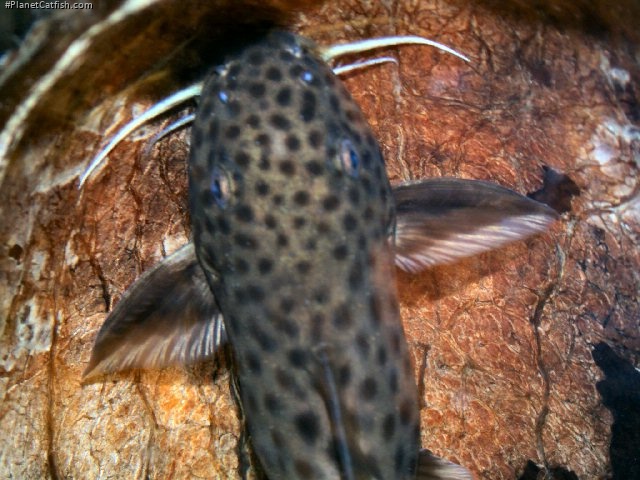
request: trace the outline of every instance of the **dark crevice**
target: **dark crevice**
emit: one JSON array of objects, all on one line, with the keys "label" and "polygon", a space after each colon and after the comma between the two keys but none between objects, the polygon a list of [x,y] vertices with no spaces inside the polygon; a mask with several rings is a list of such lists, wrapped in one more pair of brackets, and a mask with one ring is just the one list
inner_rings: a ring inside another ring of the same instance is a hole
[{"label": "dark crevice", "polygon": [[579,477],[573,472],[562,467],[554,467],[544,470],[536,465],[533,461],[529,460],[522,475],[517,480],[579,480]]},{"label": "dark crevice", "polygon": [[539,457],[547,467],[547,461],[544,446],[543,433],[544,427],[549,410],[548,404],[549,400],[551,386],[550,385],[549,375],[542,357],[542,341],[540,337],[539,327],[544,309],[548,302],[555,288],[555,283],[551,283],[544,290],[538,300],[532,317],[530,321],[534,327],[533,333],[534,335],[536,352],[536,362],[539,373],[543,381],[543,388],[542,407],[536,419],[535,427],[536,447]]},{"label": "dark crevice", "polygon": [[605,379],[597,383],[596,387],[602,398],[603,404],[611,411],[614,420],[611,429],[610,457],[613,474],[612,480],[640,479],[640,371],[629,362],[616,354],[610,346],[604,343],[599,343],[593,348],[592,355],[595,362],[605,375]]},{"label": "dark crevice", "polygon": [[100,284],[102,296],[105,306],[105,312],[109,312],[111,309],[111,303],[112,299],[109,291],[109,287],[108,282],[100,265],[98,261],[96,261],[94,257],[90,256],[89,262],[96,275],[100,281]]},{"label": "dark crevice", "polygon": [[558,265],[558,272],[556,275],[542,291],[538,293],[538,299],[532,316],[530,322],[533,327],[533,334],[535,342],[535,351],[536,365],[543,382],[542,403],[541,407],[535,422],[535,442],[538,458],[542,461],[544,470],[545,479],[557,478],[552,476],[551,477],[553,469],[549,464],[546,454],[544,442],[544,430],[549,410],[549,402],[551,390],[551,383],[550,376],[544,361],[542,347],[543,339],[540,332],[540,327],[545,307],[549,304],[551,298],[555,293],[559,285],[563,272],[564,257],[561,251],[557,251]]},{"label": "dark crevice", "polygon": [[417,386],[418,390],[419,408],[422,409],[428,406],[425,399],[426,392],[425,375],[426,375],[428,354],[430,349],[430,345],[423,343],[418,343],[418,350],[422,352],[421,358],[421,362],[419,366],[418,379],[418,384]]}]

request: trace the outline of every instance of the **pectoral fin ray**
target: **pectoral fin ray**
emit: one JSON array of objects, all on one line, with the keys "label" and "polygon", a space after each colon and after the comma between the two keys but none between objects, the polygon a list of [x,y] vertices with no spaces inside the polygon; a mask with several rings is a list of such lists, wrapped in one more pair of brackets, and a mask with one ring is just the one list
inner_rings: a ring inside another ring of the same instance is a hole
[{"label": "pectoral fin ray", "polygon": [[100,330],[96,339],[89,364],[82,378],[86,380],[107,373],[135,368],[158,368],[179,364],[187,364],[212,357],[218,347],[226,341],[222,316],[208,285],[204,273],[196,258],[193,243],[188,243],[142,276],[126,293],[110,314]]},{"label": "pectoral fin ray", "polygon": [[[145,274],[131,287],[106,320],[97,337],[89,364],[84,373],[85,380],[102,374],[134,368],[157,368],[194,362],[212,357],[218,347],[226,341],[223,318],[196,257],[194,247],[191,241]],[[484,181],[439,178],[398,185],[392,189],[396,200],[397,222],[395,237],[396,265],[405,270],[413,272],[490,250],[544,231],[558,216],[552,208],[510,190]]]},{"label": "pectoral fin ray", "polygon": [[557,217],[557,213],[550,207],[505,188],[489,182],[451,178],[438,178],[398,185],[393,190],[396,202],[397,223],[395,237],[396,265],[409,272],[417,272],[427,267],[453,262],[459,259],[491,250],[546,230]]},{"label": "pectoral fin ray", "polygon": [[424,449],[420,451],[418,459],[418,466],[416,476],[416,480],[473,480],[473,475],[465,468],[457,464],[436,456],[430,450]]}]

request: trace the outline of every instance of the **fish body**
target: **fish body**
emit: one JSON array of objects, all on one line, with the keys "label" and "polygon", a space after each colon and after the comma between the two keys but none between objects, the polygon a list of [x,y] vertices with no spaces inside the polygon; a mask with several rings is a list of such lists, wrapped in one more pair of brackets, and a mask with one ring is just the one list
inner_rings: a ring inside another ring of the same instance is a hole
[{"label": "fish body", "polygon": [[556,216],[548,207],[491,183],[452,179],[428,180],[391,188],[380,149],[358,106],[308,40],[277,30],[236,51],[205,83],[193,128],[189,166],[189,200],[194,241],[141,276],[107,318],[98,335],[85,378],[116,370],[191,362],[210,357],[219,345],[229,340],[236,358],[241,400],[253,446],[268,479],[351,479],[472,478],[467,470],[419,450],[419,411],[413,370],[399,314],[393,264],[411,271],[483,251],[545,229]]},{"label": "fish body", "polygon": [[380,149],[355,102],[327,65],[315,57],[312,45],[291,34],[278,32],[243,50],[205,84],[200,108],[194,123],[189,171],[189,191],[195,249],[225,319],[225,327],[237,359],[242,401],[252,442],[269,478],[411,478],[414,474],[419,442],[418,411],[415,383],[397,307],[388,240],[395,226],[394,204]]}]

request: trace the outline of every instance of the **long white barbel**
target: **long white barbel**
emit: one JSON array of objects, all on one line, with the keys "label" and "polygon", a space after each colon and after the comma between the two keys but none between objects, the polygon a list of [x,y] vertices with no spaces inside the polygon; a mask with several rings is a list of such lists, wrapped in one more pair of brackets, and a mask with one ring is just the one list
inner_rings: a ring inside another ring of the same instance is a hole
[{"label": "long white barbel", "polygon": [[[146,123],[162,115],[175,107],[200,96],[204,82],[198,82],[177,92],[162,100],[138,117],[134,118],[122,127],[107,145],[98,152],[94,157],[81,177],[78,188],[82,188],[84,184],[103,162],[109,154],[120,142],[134,131]],[[320,49],[322,59],[327,62],[348,54],[361,53],[380,48],[403,45],[422,45],[434,47],[469,62],[470,58],[443,44],[418,36],[390,36],[364,40],[328,47]],[[397,63],[397,60],[391,57],[381,57],[334,68],[334,74],[339,75],[378,64],[390,62]],[[154,139],[155,141],[173,131],[192,122],[195,116],[190,114],[173,123],[166,128]]]}]

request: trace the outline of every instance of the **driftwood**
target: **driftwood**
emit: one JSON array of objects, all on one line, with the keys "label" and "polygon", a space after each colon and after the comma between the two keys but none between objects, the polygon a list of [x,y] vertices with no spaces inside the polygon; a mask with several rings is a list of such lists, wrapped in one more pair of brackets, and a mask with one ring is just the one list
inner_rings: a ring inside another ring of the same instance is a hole
[{"label": "driftwood", "polygon": [[639,366],[640,206],[640,108],[638,102],[638,8],[636,2],[543,2],[531,7],[528,2],[346,1],[317,5],[298,1],[246,2],[185,2],[155,1],[124,14],[119,2],[97,2],[92,12],[61,11],[33,28],[22,48],[6,57],[0,76],[0,295],[0,475],[4,478],[237,478],[241,473],[239,416],[231,395],[224,358],[190,368],[126,373],[84,385],[79,381],[97,331],[107,313],[137,276],[189,239],[185,166],[189,131],[177,132],[148,149],[151,139],[169,120],[158,121],[129,137],[111,155],[107,166],[79,193],[76,182],[87,162],[124,122],[163,96],[203,75],[213,58],[231,45],[239,23],[280,23],[323,44],[388,34],[416,33],[451,45],[473,58],[470,64],[421,46],[387,49],[399,62],[351,74],[344,81],[365,112],[384,149],[392,182],[442,175],[490,180],[528,194],[542,189],[545,166],[570,178],[556,193],[565,213],[547,235],[415,276],[400,274],[398,288],[422,399],[422,444],[439,454],[464,464],[483,479],[548,478],[639,478]]}]

